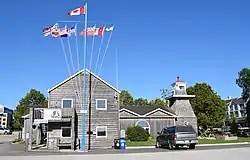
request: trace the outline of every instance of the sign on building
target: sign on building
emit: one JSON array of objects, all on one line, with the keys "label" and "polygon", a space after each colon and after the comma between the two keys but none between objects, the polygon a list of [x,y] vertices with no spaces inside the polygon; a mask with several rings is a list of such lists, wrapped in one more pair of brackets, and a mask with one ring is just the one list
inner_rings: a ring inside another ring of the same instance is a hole
[{"label": "sign on building", "polygon": [[61,120],[62,115],[61,114],[61,109],[55,109],[57,108],[53,109],[49,108],[51,109],[44,109],[44,120]]}]

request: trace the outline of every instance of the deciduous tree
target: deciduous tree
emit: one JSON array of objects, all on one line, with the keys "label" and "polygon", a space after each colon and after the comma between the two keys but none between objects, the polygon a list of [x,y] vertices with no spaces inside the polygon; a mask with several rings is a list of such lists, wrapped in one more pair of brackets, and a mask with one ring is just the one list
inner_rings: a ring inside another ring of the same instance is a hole
[{"label": "deciduous tree", "polygon": [[148,104],[148,100],[143,98],[137,98],[139,99],[135,99],[133,104],[136,106],[147,106]]},{"label": "deciduous tree", "polygon": [[243,99],[248,103],[246,103],[247,121],[250,126],[250,68],[244,68],[239,72],[238,73],[238,78],[236,79],[236,83],[242,90],[242,95]]},{"label": "deciduous tree", "polygon": [[154,99],[156,100],[151,100],[149,103],[150,106],[159,107],[164,107],[168,106],[168,101],[163,100],[159,98]]},{"label": "deciduous tree", "polygon": [[29,93],[27,93],[25,97],[22,98],[19,102],[19,103],[16,108],[14,114],[15,124],[15,128],[16,130],[20,130],[23,126],[23,120],[22,116],[29,113],[29,107],[33,105],[46,106],[47,106],[47,100],[43,94],[41,92],[34,89],[31,89]]},{"label": "deciduous tree", "polygon": [[196,116],[197,116],[198,125],[203,127],[206,128],[215,126],[215,125],[220,123],[224,120],[226,115],[225,108],[225,103],[213,90],[211,86],[205,83],[196,83],[195,85],[188,88],[187,89],[187,93],[191,95],[195,95],[196,97],[190,100],[192,106]]},{"label": "deciduous tree", "polygon": [[122,90],[119,97],[119,101],[121,106],[133,105],[134,100],[132,96],[128,91],[124,90]]}]

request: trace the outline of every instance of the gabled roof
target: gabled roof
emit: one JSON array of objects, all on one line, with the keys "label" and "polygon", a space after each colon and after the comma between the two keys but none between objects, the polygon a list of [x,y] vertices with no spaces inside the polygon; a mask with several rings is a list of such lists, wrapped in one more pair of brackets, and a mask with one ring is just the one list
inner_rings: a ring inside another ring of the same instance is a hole
[{"label": "gabled roof", "polygon": [[176,115],[174,111],[171,108],[167,107],[163,106],[165,107],[161,107],[145,106],[121,106],[120,109],[120,111],[125,110],[127,110],[137,115],[144,116],[145,114],[145,116],[149,115],[149,114],[154,112],[158,110],[167,112],[171,114],[172,115]]},{"label": "gabled roof", "polygon": [[[79,71],[66,79],[55,86],[47,90],[48,93],[55,89],[63,84],[67,82],[73,78],[77,76],[82,73],[84,73],[84,69],[83,69]],[[87,69],[86,68],[86,72],[91,74],[93,76],[98,79],[104,83],[108,86],[115,90],[116,92],[120,93],[121,91],[116,88],[101,78],[92,72],[91,72]]]},{"label": "gabled roof", "polygon": [[247,102],[241,97],[239,98],[235,98],[228,100],[226,100],[226,103],[229,105],[239,104],[243,104]]}]

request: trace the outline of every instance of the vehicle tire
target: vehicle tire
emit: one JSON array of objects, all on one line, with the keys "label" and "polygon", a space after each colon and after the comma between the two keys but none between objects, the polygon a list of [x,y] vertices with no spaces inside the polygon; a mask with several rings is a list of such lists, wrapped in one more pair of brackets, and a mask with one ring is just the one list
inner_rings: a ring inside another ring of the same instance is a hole
[{"label": "vehicle tire", "polygon": [[3,133],[6,135],[9,133],[5,132]]},{"label": "vehicle tire", "polygon": [[172,143],[168,141],[168,149],[171,150],[175,149],[175,147]]},{"label": "vehicle tire", "polygon": [[155,147],[157,148],[161,148],[161,146],[159,142],[157,140],[156,143]]},{"label": "vehicle tire", "polygon": [[190,144],[189,147],[189,149],[195,149],[195,144]]}]

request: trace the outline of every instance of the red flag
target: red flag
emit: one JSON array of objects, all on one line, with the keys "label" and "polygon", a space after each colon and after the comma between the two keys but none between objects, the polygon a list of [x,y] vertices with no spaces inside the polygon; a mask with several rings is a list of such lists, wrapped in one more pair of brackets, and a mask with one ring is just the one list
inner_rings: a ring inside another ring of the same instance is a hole
[{"label": "red flag", "polygon": [[104,30],[106,28],[102,27],[100,28],[96,28],[95,35],[99,36],[103,36]]},{"label": "red flag", "polygon": [[75,9],[69,12],[68,11],[68,16],[72,16],[85,14],[85,10],[86,12],[85,6],[81,6],[83,7],[77,8]]}]

